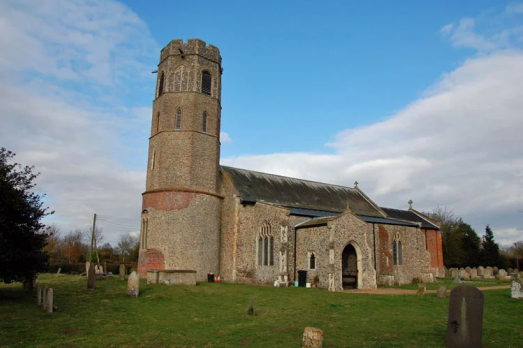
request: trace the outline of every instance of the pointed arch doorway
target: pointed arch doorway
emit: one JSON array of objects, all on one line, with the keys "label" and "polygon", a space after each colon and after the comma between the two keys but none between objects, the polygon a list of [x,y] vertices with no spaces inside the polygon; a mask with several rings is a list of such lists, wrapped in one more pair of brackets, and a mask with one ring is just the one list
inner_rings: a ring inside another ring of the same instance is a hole
[{"label": "pointed arch doorway", "polygon": [[342,255],[342,281],[344,289],[357,289],[360,281],[359,276],[358,254],[356,249],[353,245],[349,243],[344,249]]}]

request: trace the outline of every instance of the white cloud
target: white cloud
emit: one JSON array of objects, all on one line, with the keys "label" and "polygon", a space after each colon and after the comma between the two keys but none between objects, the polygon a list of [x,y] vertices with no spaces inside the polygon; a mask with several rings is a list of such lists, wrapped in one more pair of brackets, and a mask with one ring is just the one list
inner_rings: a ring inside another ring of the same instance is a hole
[{"label": "white cloud", "polygon": [[[0,113],[2,120],[0,131],[1,145],[17,153],[16,161],[33,166],[41,173],[36,190],[47,193],[46,202],[57,213],[49,219],[65,230],[90,226],[94,212],[127,220],[126,224],[105,225],[106,240],[114,243],[122,231],[139,229],[140,209],[140,193],[144,191],[145,173],[141,168],[146,161],[147,139],[150,128],[150,107],[135,106],[122,100],[133,82],[150,82],[151,76],[144,52],[155,53],[157,44],[150,38],[147,27],[134,13],[122,4],[112,1],[39,1],[37,7],[32,0],[0,1],[0,45],[4,48],[0,60]],[[139,165],[132,162],[122,164],[122,158],[135,158]]]},{"label": "white cloud", "polygon": [[221,143],[231,143],[232,141],[232,140],[228,133],[221,131],[220,134],[220,139]]},{"label": "white cloud", "polygon": [[296,153],[284,153],[261,156],[247,156],[225,159],[224,164],[314,180],[352,186],[357,179],[362,189],[380,205],[406,208],[408,199],[414,199],[416,209],[429,210],[437,206],[450,206],[468,222],[473,224],[479,234],[483,234],[485,225],[490,223],[500,241],[523,239],[521,213],[516,212],[523,209],[523,156],[521,139],[523,100],[523,51],[505,51],[478,58],[470,59],[457,69],[445,75],[420,98],[387,120],[363,128],[351,129],[340,132],[329,146],[335,149],[335,155]]},{"label": "white cloud", "polygon": [[448,37],[452,44],[457,47],[473,48],[479,51],[490,51],[499,47],[500,43],[493,39],[487,39],[474,31],[475,27],[475,21],[471,18],[462,18],[458,25],[450,24],[445,26],[440,29],[441,33]]}]

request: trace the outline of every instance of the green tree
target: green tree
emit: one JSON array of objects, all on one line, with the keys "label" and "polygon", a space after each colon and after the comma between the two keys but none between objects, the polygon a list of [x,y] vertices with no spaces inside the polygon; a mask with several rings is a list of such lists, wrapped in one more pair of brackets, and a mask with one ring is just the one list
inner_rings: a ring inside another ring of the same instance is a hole
[{"label": "green tree", "polygon": [[469,225],[460,220],[460,223],[458,227],[457,232],[460,237],[461,241],[461,247],[463,251],[461,262],[462,267],[463,266],[475,267],[479,266],[480,258],[480,254],[481,240],[473,228]]},{"label": "green tree", "polygon": [[42,197],[32,191],[35,186],[34,181],[39,173],[33,173],[33,167],[25,166],[15,163],[10,163],[16,154],[1,147],[0,152],[0,281],[7,283],[15,281],[24,281],[24,287],[28,290],[32,289],[32,281],[37,272],[45,270],[48,257],[43,250],[48,236],[45,226],[41,221],[44,217],[54,212],[49,212],[47,207],[43,207]]},{"label": "green tree", "polygon": [[481,264],[486,267],[489,266],[493,267],[495,266],[500,267],[500,253],[499,246],[494,240],[494,235],[488,224],[487,224],[485,231],[485,236],[483,237],[481,253],[480,256]]},{"label": "green tree", "polygon": [[462,221],[460,217],[456,216],[450,207],[436,207],[430,212],[426,212],[425,214],[438,222],[441,230],[442,238],[443,257],[445,266],[449,268],[462,265],[463,259],[462,255],[463,253],[461,240],[461,236],[458,232],[458,227]]}]

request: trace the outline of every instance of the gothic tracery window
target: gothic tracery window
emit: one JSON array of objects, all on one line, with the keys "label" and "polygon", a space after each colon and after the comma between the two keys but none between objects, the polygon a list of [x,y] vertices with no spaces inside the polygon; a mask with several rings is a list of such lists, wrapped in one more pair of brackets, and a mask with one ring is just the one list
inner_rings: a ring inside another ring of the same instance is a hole
[{"label": "gothic tracery window", "polygon": [[394,237],[393,244],[393,265],[402,265],[402,242],[401,242],[399,233],[397,232]]},{"label": "gothic tracery window", "polygon": [[274,240],[271,227],[269,223],[265,222],[262,226],[260,230],[259,235],[257,239],[258,246],[257,251],[258,249],[258,265],[270,266],[274,266]]}]

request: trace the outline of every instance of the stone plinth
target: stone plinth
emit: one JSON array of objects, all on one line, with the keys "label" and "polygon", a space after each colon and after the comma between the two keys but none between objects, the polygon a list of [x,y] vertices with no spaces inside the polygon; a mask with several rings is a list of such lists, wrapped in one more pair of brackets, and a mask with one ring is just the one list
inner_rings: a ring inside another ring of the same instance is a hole
[{"label": "stone plinth", "polygon": [[178,285],[196,285],[196,270],[148,270],[147,275],[147,284],[155,284]]},{"label": "stone plinth", "polygon": [[521,281],[518,281],[516,280],[512,282],[511,287],[511,297],[514,299],[522,299],[523,301],[523,285]]},{"label": "stone plinth", "polygon": [[323,331],[319,329],[312,327],[306,327],[303,336],[303,348],[322,348],[323,346]]}]

